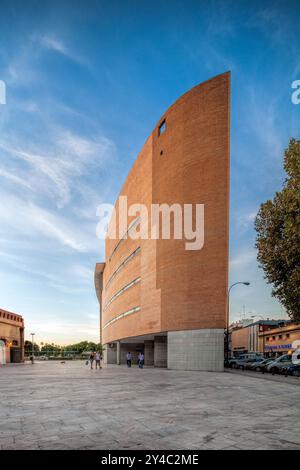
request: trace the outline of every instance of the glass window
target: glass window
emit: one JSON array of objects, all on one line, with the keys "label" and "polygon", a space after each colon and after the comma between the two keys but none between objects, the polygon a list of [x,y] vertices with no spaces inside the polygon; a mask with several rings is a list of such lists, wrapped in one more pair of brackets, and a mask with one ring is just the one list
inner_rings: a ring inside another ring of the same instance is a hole
[{"label": "glass window", "polygon": [[139,277],[135,279],[128,284],[126,285],[121,289],[112,297],[111,298],[107,303],[104,308],[104,310],[106,310],[110,304],[131,287],[140,282],[141,278]]},{"label": "glass window", "polygon": [[135,251],[130,254],[119,266],[113,273],[106,284],[106,287],[105,285],[106,289],[113,279],[123,267],[137,255],[141,250],[141,249],[139,246]]}]

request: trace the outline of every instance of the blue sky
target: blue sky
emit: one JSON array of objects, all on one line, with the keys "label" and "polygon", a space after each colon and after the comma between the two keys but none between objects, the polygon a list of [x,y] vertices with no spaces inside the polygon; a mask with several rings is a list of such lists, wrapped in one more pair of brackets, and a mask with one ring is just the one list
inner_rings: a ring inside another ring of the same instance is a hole
[{"label": "blue sky", "polygon": [[103,260],[103,244],[95,236],[97,205],[102,202],[113,203],[134,160],[161,114],[183,93],[195,85],[217,74],[232,70],[231,148],[231,205],[230,280],[250,280],[251,287],[235,287],[231,299],[231,318],[236,319],[244,315],[260,315],[278,318],[285,314],[273,298],[257,266],[253,222],[260,203],[273,196],[283,183],[282,154],[291,136],[299,138],[300,107],[291,103],[291,82],[300,78],[300,27],[297,1],[238,1],[146,0],[74,1],[0,1],[0,77],[7,85],[7,105],[0,105],[0,306],[25,315],[27,335],[33,330],[37,340],[64,343],[83,339],[98,340],[98,307],[93,285],[94,262]]}]

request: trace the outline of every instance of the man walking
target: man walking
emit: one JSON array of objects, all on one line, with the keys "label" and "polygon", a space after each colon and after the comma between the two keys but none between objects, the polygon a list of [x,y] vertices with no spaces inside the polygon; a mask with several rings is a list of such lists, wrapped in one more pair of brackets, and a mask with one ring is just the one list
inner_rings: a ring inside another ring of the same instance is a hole
[{"label": "man walking", "polygon": [[127,366],[130,367],[131,367],[132,357],[131,352],[128,352],[126,358],[127,356]]},{"label": "man walking", "polygon": [[141,351],[138,356],[138,358],[139,368],[143,368],[144,364],[144,355]]},{"label": "man walking", "polygon": [[102,369],[101,364],[101,355],[99,351],[97,351],[95,357],[96,361],[96,365],[95,367],[97,371],[97,368],[99,365],[99,369]]}]

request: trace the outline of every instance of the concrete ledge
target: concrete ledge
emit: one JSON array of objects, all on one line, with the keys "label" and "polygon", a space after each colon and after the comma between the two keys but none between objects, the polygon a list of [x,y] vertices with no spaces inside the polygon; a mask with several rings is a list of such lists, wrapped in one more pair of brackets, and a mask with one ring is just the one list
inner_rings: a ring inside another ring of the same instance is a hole
[{"label": "concrete ledge", "polygon": [[220,372],[224,371],[224,329],[200,329],[198,330],[189,330],[168,332],[168,369],[209,371]]}]

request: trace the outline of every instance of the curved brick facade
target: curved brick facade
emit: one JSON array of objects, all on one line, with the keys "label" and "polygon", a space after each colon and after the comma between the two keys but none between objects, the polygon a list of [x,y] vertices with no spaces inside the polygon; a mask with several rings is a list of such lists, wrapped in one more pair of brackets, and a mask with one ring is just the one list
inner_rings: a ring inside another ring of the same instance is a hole
[{"label": "curved brick facade", "polygon": [[[98,297],[101,305],[102,343],[106,344],[127,338],[146,336],[172,332],[184,332],[188,342],[192,336],[186,336],[188,331],[202,335],[198,342],[203,340],[203,332],[219,331],[218,348],[223,348],[223,331],[225,327],[227,296],[229,187],[230,73],[225,73],[197,86],[179,98],[162,116],[133,165],[120,194],[128,196],[128,205],[141,202],[150,209],[150,204],[205,204],[205,238],[202,250],[185,250],[186,240],[141,239],[106,240],[106,262],[97,265],[95,278]],[[173,337],[177,348],[181,340],[178,335]],[[135,220],[135,216],[128,218],[128,225]],[[114,207],[118,215],[119,199]],[[164,122],[166,126],[163,133],[161,126]]]}]

